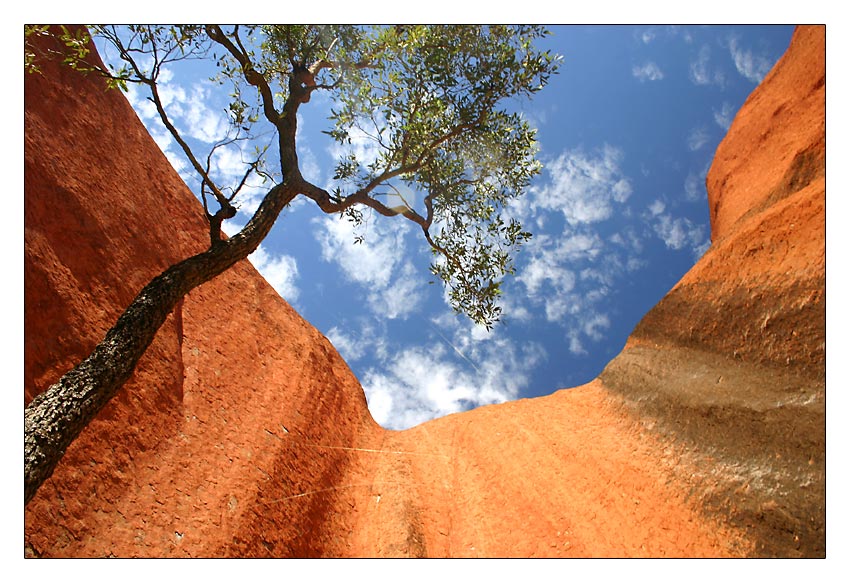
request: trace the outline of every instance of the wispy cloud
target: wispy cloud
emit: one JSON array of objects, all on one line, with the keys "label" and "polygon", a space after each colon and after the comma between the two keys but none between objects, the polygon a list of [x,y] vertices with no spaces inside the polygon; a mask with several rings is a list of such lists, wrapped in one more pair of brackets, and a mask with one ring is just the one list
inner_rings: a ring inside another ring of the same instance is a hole
[{"label": "wispy cloud", "polygon": [[657,199],[651,203],[648,208],[652,216],[657,216],[663,213],[666,208],[665,203],[659,199]]},{"label": "wispy cloud", "polygon": [[[158,92],[171,121],[193,150],[196,157],[205,160],[213,145],[228,136],[229,121],[223,109],[215,106],[215,97],[210,88],[197,83],[184,86],[170,69],[163,68],[159,78]],[[195,195],[200,199],[200,178],[163,124],[153,103],[148,99],[146,91],[133,84],[129,84],[127,98],[148,131],[171,164]],[[253,147],[243,141],[216,149],[211,158],[210,175],[222,188],[238,185],[254,158]],[[251,216],[257,209],[262,199],[268,191],[268,185],[263,185],[258,177],[253,176],[245,183],[234,202],[243,218]]]},{"label": "wispy cloud", "polygon": [[166,157],[171,165],[191,188],[197,185],[198,178],[196,173],[189,165],[183,152],[178,152],[176,143],[171,135],[161,122],[154,104],[147,99],[142,89],[134,84],[129,84],[126,96],[134,110],[157,145]]},{"label": "wispy cloud", "polygon": [[326,336],[346,361],[350,363],[360,360],[369,355],[378,360],[386,360],[388,353],[388,343],[385,331],[381,334],[373,323],[365,322],[365,318],[361,318],[354,330],[349,326],[344,327],[336,326],[327,331]]},{"label": "wispy cloud", "polygon": [[282,297],[292,304],[299,298],[299,289],[296,284],[298,277],[298,269],[296,259],[286,254],[274,255],[269,253],[262,244],[248,258],[264,278],[278,293]]},{"label": "wispy cloud", "polygon": [[209,88],[196,84],[191,87],[189,93],[182,96],[184,100],[182,107],[181,124],[184,128],[182,133],[207,144],[212,144],[222,139],[227,133],[229,123],[227,117],[220,111],[209,106],[210,103],[214,103]]},{"label": "wispy cloud", "polygon": [[755,54],[753,51],[740,47],[738,38],[733,36],[729,40],[728,47],[736,68],[739,73],[749,80],[755,83],[759,83],[770,70],[772,66],[771,62],[764,54]]},{"label": "wispy cloud", "polygon": [[366,355],[366,348],[363,343],[358,340],[338,327],[334,326],[324,334],[344,359],[349,363],[359,360]]},{"label": "wispy cloud", "polygon": [[332,142],[327,148],[328,153],[336,160],[343,158],[351,154],[364,166],[374,162],[381,153],[382,148],[377,138],[378,134],[376,129],[373,134],[358,127],[354,127],[349,130],[348,135],[349,142],[344,145],[337,142]]},{"label": "wispy cloud", "polygon": [[618,247],[621,248],[630,259],[635,258],[643,252],[644,246],[644,242],[638,234],[633,226],[625,226],[610,236],[609,240]]},{"label": "wispy cloud", "polygon": [[461,324],[457,320],[442,318],[437,325],[442,328],[434,342],[421,345],[409,346],[387,354],[380,367],[369,369],[363,377],[362,382],[373,418],[383,426],[394,429],[404,429],[434,418],[484,405],[499,403],[515,399],[528,384],[530,372],[545,358],[545,353],[538,344],[519,345],[510,340],[491,333],[479,333],[476,328]]},{"label": "wispy cloud", "polygon": [[693,42],[689,28],[676,25],[668,25],[662,27],[656,26],[652,26],[636,31],[635,36],[644,44],[650,44],[660,37],[665,38],[681,38],[684,42],[689,43]]},{"label": "wispy cloud", "polygon": [[692,171],[685,179],[684,188],[686,199],[690,201],[695,201],[704,195],[704,177],[701,177]]},{"label": "wispy cloud", "polygon": [[545,320],[559,325],[564,331],[572,353],[576,355],[587,354],[586,346],[587,342],[597,342],[602,339],[601,330],[610,323],[605,312],[606,299],[620,277],[643,266],[638,256],[644,245],[630,228],[616,234],[606,241],[586,226],[579,232],[567,231],[556,237],[540,237],[532,243],[528,260],[520,268],[516,281],[524,287],[527,305],[540,309]]},{"label": "wispy cloud", "polygon": [[316,155],[313,151],[310,145],[310,141],[307,136],[305,130],[306,121],[299,111],[297,118],[296,143],[300,170],[305,179],[316,185],[321,185],[323,178],[323,174]]},{"label": "wispy cloud", "polygon": [[728,131],[734,118],[735,112],[731,104],[724,101],[719,110],[713,110],[714,120],[723,130]]},{"label": "wispy cloud", "polygon": [[690,151],[696,151],[704,147],[708,143],[710,136],[706,128],[701,126],[692,129],[687,136],[687,145]]},{"label": "wispy cloud", "polygon": [[595,223],[607,219],[612,215],[615,205],[624,203],[632,193],[631,183],[622,173],[619,166],[622,156],[621,151],[611,146],[606,145],[599,152],[589,155],[579,149],[566,151],[545,166],[548,181],[531,189],[531,204],[535,207],[548,210],[559,210],[571,225]]},{"label": "wispy cloud", "polygon": [[335,217],[321,217],[314,220],[317,228],[314,234],[320,244],[323,259],[337,264],[349,280],[368,286],[386,288],[389,284],[395,266],[402,261],[404,250],[404,230],[400,228],[400,221],[370,221],[368,225],[369,232],[365,236],[363,244],[355,244],[356,231],[351,222]]},{"label": "wispy cloud", "polygon": [[368,295],[369,304],[372,310],[388,319],[406,319],[413,313],[417,311],[424,298],[424,281],[411,262],[406,261],[386,288],[373,290]]},{"label": "wispy cloud", "polygon": [[[547,234],[539,234],[526,246],[517,263],[517,278],[507,288],[505,299],[521,296],[529,311],[529,322],[540,317],[563,328],[568,349],[575,355],[587,354],[588,345],[600,341],[610,321],[606,307],[607,299],[618,279],[641,268],[646,263],[640,256],[645,246],[633,227],[621,226],[618,231],[606,239],[599,232],[596,224],[631,214],[627,203],[632,192],[631,182],[621,169],[622,152],[618,149],[608,145],[590,154],[580,149],[567,150],[547,164],[542,182],[532,189],[525,208],[520,213],[523,220],[535,219],[538,224],[547,224]],[[556,214],[562,214],[567,223],[553,232]]]},{"label": "wispy cloud", "polygon": [[405,319],[418,308],[423,299],[423,279],[406,256],[405,235],[409,227],[403,219],[370,221],[363,227],[363,243],[355,244],[356,229],[350,222],[334,217],[321,217],[314,220],[316,227],[314,235],[319,243],[323,259],[328,262],[335,263],[346,279],[360,285],[364,290],[369,308],[379,317],[391,319]]},{"label": "wispy cloud", "polygon": [[531,246],[531,255],[518,276],[518,280],[524,284],[529,294],[537,297],[541,292],[544,282],[563,292],[569,292],[575,287],[576,279],[575,274],[566,266],[578,264],[579,260],[592,260],[601,254],[602,242],[598,235],[591,233],[583,233],[561,238],[552,239],[542,236],[535,239]]},{"label": "wispy cloud", "polygon": [[649,44],[655,39],[657,35],[657,31],[656,27],[649,27],[637,33],[640,40],[645,44]]},{"label": "wispy cloud", "polygon": [[706,235],[706,228],[702,225],[695,225],[688,217],[674,216],[671,212],[666,212],[666,206],[661,200],[655,200],[648,208],[647,219],[656,235],[662,240],[667,248],[675,250],[681,250],[687,248],[691,250],[695,258],[699,258],[707,249],[710,243]]},{"label": "wispy cloud", "polygon": [[446,359],[446,348],[440,344],[431,346],[408,348],[395,355],[388,368],[367,370],[362,382],[372,416],[379,424],[392,429],[407,428],[431,419],[467,409],[477,405],[506,401],[514,397],[517,393],[502,386],[495,389],[496,398],[482,399],[478,395],[481,382],[457,365]]},{"label": "wispy cloud", "polygon": [[711,51],[709,45],[702,45],[695,60],[691,61],[689,69],[689,75],[692,82],[697,85],[707,85],[714,84],[722,87],[726,81],[725,76],[722,70],[711,65]]},{"label": "wispy cloud", "polygon": [[654,81],[663,79],[664,75],[659,66],[655,63],[650,61],[642,65],[636,65],[632,67],[632,75],[641,81]]},{"label": "wispy cloud", "polygon": [[581,315],[579,319],[578,326],[568,331],[567,336],[569,352],[576,356],[587,355],[588,351],[585,343],[588,339],[597,342],[604,338],[603,330],[610,328],[610,320],[608,316],[597,312],[593,310],[589,310]]},{"label": "wispy cloud", "polygon": [[[209,106],[214,102],[210,88],[197,83],[185,86],[176,81],[173,72],[167,68],[163,68],[158,79],[158,93],[164,109],[168,112],[169,118],[184,137],[189,137],[207,144],[214,144],[226,134],[228,127],[228,120],[223,111]],[[143,121],[159,121],[159,115],[154,104],[147,97],[146,90],[137,85],[129,84],[127,97],[134,109]]]},{"label": "wispy cloud", "polygon": [[685,197],[688,201],[693,202],[700,200],[706,200],[707,195],[705,183],[707,174],[711,164],[711,160],[708,160],[700,171],[690,171],[687,176],[684,183],[684,189]]}]

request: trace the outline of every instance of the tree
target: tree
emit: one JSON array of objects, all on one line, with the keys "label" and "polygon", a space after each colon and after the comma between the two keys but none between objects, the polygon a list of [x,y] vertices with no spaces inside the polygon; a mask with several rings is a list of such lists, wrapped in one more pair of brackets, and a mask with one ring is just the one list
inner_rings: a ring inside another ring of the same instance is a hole
[{"label": "tree", "polygon": [[[522,194],[537,171],[535,132],[521,115],[508,109],[511,99],[531,97],[557,69],[558,58],[533,44],[547,32],[537,26],[204,26],[96,26],[88,30],[115,50],[123,61],[121,68],[107,67],[91,55],[91,40],[86,29],[25,27],[25,69],[37,73],[39,60],[52,55],[38,39],[52,35],[63,41],[62,61],[81,71],[103,76],[112,87],[145,86],[162,121],[200,178],[200,193],[209,226],[210,248],[168,268],[144,287],[91,354],[25,408],[25,504],[51,474],[68,446],[128,379],[162,323],[184,295],[252,253],[268,233],[283,208],[300,195],[309,198],[325,213],[340,213],[359,224],[366,209],[387,217],[402,217],[418,225],[435,257],[430,269],[446,285],[453,309],[490,328],[499,318],[499,283],[512,270],[512,253],[531,236],[517,221],[504,217],[506,204]],[[230,85],[229,128],[204,159],[197,155],[173,124],[159,92],[159,79],[172,62],[189,59],[209,59],[217,65],[217,82]],[[362,131],[377,143],[379,155],[372,161],[362,161],[353,154],[340,158],[334,173],[335,186],[329,191],[303,178],[296,151],[297,113],[318,92],[327,92],[333,101],[328,136],[341,144],[350,143],[352,131]],[[217,152],[255,138],[263,127],[271,129],[276,140],[256,149],[239,183],[217,184],[209,169]],[[262,181],[268,189],[259,207],[240,233],[223,238],[221,223],[236,216],[239,196],[249,179]],[[421,192],[415,201],[401,192]]]}]

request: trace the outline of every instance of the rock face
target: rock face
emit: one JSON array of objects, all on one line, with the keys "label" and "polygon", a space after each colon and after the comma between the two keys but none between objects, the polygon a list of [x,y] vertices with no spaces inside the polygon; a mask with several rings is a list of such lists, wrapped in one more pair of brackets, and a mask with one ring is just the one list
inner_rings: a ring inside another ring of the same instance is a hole
[{"label": "rock face", "polygon": [[[369,416],[363,391],[343,360],[323,336],[294,312],[246,261],[187,296],[160,331],[131,381],[69,449],[56,471],[25,510],[26,552],[48,556],[161,556],[316,555],[324,553],[333,528],[328,497],[307,497],[283,504],[273,501],[300,492],[333,487],[346,477],[347,459],[342,450],[305,446],[301,443],[356,446],[361,435],[378,429]],[[45,63],[43,75],[27,75],[25,113],[25,323],[25,404],[89,353],[141,287],[171,263],[201,251],[209,241],[202,208],[170,166],[120,92],[106,90],[101,82]]]},{"label": "rock face", "polygon": [[[825,460],[824,28],[803,26],[795,34],[789,50],[741,109],[719,150],[708,177],[713,243],[708,253],[639,324],[624,350],[593,383],[540,398],[485,407],[396,432],[382,430],[371,420],[361,386],[327,340],[296,314],[246,261],[189,294],[161,330],[132,379],[74,444],[25,511],[25,552],[30,556],[454,556],[824,556]],[[121,94],[68,70],[45,64],[45,75],[27,75],[25,105],[25,404],[90,351],[139,289],[169,264],[203,249],[207,236],[201,207],[170,167]]]},{"label": "rock face", "polygon": [[788,50],[740,110],[716,154],[707,179],[713,243],[708,252],[637,326],[624,350],[605,370],[600,379],[611,389],[626,396],[641,416],[658,420],[658,430],[688,448],[699,469],[694,486],[702,503],[748,531],[759,555],[822,556],[825,552],[825,187],[825,30],[818,26],[797,28]]}]

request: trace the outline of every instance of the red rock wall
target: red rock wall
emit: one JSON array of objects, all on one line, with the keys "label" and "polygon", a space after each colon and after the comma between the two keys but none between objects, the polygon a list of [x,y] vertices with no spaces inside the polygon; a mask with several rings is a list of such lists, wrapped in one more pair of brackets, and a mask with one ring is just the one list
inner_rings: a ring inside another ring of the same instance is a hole
[{"label": "red rock wall", "polygon": [[825,31],[823,26],[810,26],[797,29],[792,42],[793,51],[788,51],[777,63],[739,110],[726,136],[718,148],[707,179],[708,193],[713,242],[729,235],[737,221],[763,211],[825,175],[825,76]]},{"label": "red rock wall", "polygon": [[[29,553],[51,556],[211,556],[238,554],[319,554],[324,548],[322,529],[333,502],[333,488],[345,473],[346,461],[337,450],[293,445],[302,441],[320,444],[356,444],[358,433],[374,430],[360,385],[327,340],[293,311],[245,260],[225,274],[190,294],[169,318],[126,386],[70,448],[54,474],[25,510],[25,542]],[[168,265],[202,250],[208,238],[202,207],[168,163],[120,92],[107,89],[97,80],[45,62],[42,74],[25,76],[25,404],[90,352],[139,289]],[[269,512],[270,501],[324,487],[331,493],[287,502],[280,511]]]},{"label": "red rock wall", "polygon": [[627,396],[640,416],[654,420],[663,434],[689,448],[698,469],[692,488],[701,503],[748,530],[760,556],[823,556],[825,552],[825,365],[826,354],[825,235],[825,27],[807,26],[796,29],[787,52],[746,101],[718,149],[707,179],[713,244],[706,254],[639,323],[623,351],[600,376],[612,390]]},{"label": "red rock wall", "polygon": [[632,336],[632,342],[642,339],[705,348],[740,360],[786,367],[824,379],[825,369],[825,35],[823,26],[800,27],[794,34],[791,46],[742,107],[718,149],[707,179],[713,245],[703,258],[641,322]]}]

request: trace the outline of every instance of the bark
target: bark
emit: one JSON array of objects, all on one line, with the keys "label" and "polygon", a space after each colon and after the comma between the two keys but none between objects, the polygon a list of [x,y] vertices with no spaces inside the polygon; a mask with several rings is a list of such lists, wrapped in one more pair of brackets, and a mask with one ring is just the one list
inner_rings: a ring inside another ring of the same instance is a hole
[{"label": "bark", "polygon": [[171,266],[145,286],[90,355],[53,385],[34,399],[25,410],[25,505],[31,500],[42,483],[50,477],[70,444],[95,417],[131,376],[135,367],[169,314],[180,300],[193,289],[217,276],[254,251],[267,234],[281,211],[297,194],[284,183],[272,188],[252,219],[240,233],[225,241],[219,241],[206,251]]}]

